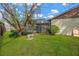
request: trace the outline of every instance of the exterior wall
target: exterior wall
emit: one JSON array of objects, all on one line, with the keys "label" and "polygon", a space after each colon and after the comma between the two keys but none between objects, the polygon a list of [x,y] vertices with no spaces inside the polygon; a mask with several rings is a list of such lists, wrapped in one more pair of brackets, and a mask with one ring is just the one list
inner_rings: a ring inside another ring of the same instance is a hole
[{"label": "exterior wall", "polygon": [[4,22],[5,27],[6,31],[10,31],[15,29],[11,26],[11,25],[6,22]]},{"label": "exterior wall", "polygon": [[46,33],[49,26],[48,24],[36,24],[33,29],[32,24],[31,26],[30,24],[26,26],[26,31],[28,32],[32,32],[34,30],[36,32],[41,33],[39,32]]},{"label": "exterior wall", "polygon": [[39,32],[46,33],[49,28],[49,25],[47,24],[40,24],[36,25],[36,32]]},{"label": "exterior wall", "polygon": [[79,18],[68,18],[66,19],[54,19],[51,21],[51,25],[57,25],[59,27],[60,31],[57,33],[60,34],[72,35],[72,32],[74,28],[79,28]]},{"label": "exterior wall", "polygon": [[10,25],[9,24],[5,22],[4,24],[5,24],[6,31],[10,31]]},{"label": "exterior wall", "polygon": [[26,32],[32,32],[32,25],[28,24],[26,26]]}]

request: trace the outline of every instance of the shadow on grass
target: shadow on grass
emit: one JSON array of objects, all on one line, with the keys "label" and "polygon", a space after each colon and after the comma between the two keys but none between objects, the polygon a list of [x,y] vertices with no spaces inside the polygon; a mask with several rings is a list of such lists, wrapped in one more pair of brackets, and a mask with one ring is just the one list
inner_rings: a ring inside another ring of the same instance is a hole
[{"label": "shadow on grass", "polygon": [[11,42],[16,39],[14,38],[16,37],[12,37],[11,40],[10,40],[5,43],[3,43],[4,37],[2,36],[0,36],[0,57],[2,54],[2,47]]}]

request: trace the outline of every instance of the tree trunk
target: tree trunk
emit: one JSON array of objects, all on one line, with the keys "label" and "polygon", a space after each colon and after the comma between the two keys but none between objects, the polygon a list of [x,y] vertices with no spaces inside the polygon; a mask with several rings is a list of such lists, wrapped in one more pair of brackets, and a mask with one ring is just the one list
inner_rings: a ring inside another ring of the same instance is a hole
[{"label": "tree trunk", "polygon": [[19,36],[22,36],[24,31],[24,28],[21,28],[17,31]]},{"label": "tree trunk", "polygon": [[3,34],[5,31],[4,24],[0,24],[0,36],[3,36]]}]

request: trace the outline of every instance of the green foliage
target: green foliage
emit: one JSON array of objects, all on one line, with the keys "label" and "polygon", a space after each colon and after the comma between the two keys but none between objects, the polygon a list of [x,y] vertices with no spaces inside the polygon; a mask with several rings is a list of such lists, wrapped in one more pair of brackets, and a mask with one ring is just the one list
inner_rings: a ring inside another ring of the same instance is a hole
[{"label": "green foliage", "polygon": [[19,37],[18,32],[14,31],[12,31],[9,35],[9,37],[14,37],[15,38]]},{"label": "green foliage", "polygon": [[0,21],[0,24],[2,24],[4,23]]},{"label": "green foliage", "polygon": [[[16,37],[14,38],[19,37],[19,35],[17,31],[15,30],[11,30],[11,35],[10,33],[9,37]],[[25,31],[20,34],[25,35],[32,34],[32,32],[27,32]]]},{"label": "green foliage", "polygon": [[32,32],[23,32],[22,35],[25,35],[32,34]]},{"label": "green foliage", "polygon": [[16,30],[11,30],[11,32],[16,32]]},{"label": "green foliage", "polygon": [[51,32],[54,36],[59,30],[58,26],[54,25],[52,25],[51,28]]}]

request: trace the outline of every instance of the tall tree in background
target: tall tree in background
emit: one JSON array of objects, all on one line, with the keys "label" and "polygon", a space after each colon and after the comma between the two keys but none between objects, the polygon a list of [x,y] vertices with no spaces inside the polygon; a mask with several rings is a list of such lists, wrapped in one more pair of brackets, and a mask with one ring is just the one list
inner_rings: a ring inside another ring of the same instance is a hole
[{"label": "tall tree in background", "polygon": [[[19,35],[23,34],[21,33],[24,32],[25,29],[27,24],[29,24],[33,25],[32,18],[33,17],[35,12],[38,8],[39,7],[37,3],[34,3],[29,6],[28,5],[27,3],[21,5],[24,7],[23,13],[22,11],[23,15],[23,17],[21,21],[20,20],[20,15],[18,11],[16,10],[18,3],[17,5],[15,4],[2,3],[1,5],[3,9],[3,11],[0,11],[4,20],[5,20],[16,30],[19,34]],[[23,23],[22,24],[22,22],[23,22]]]}]

